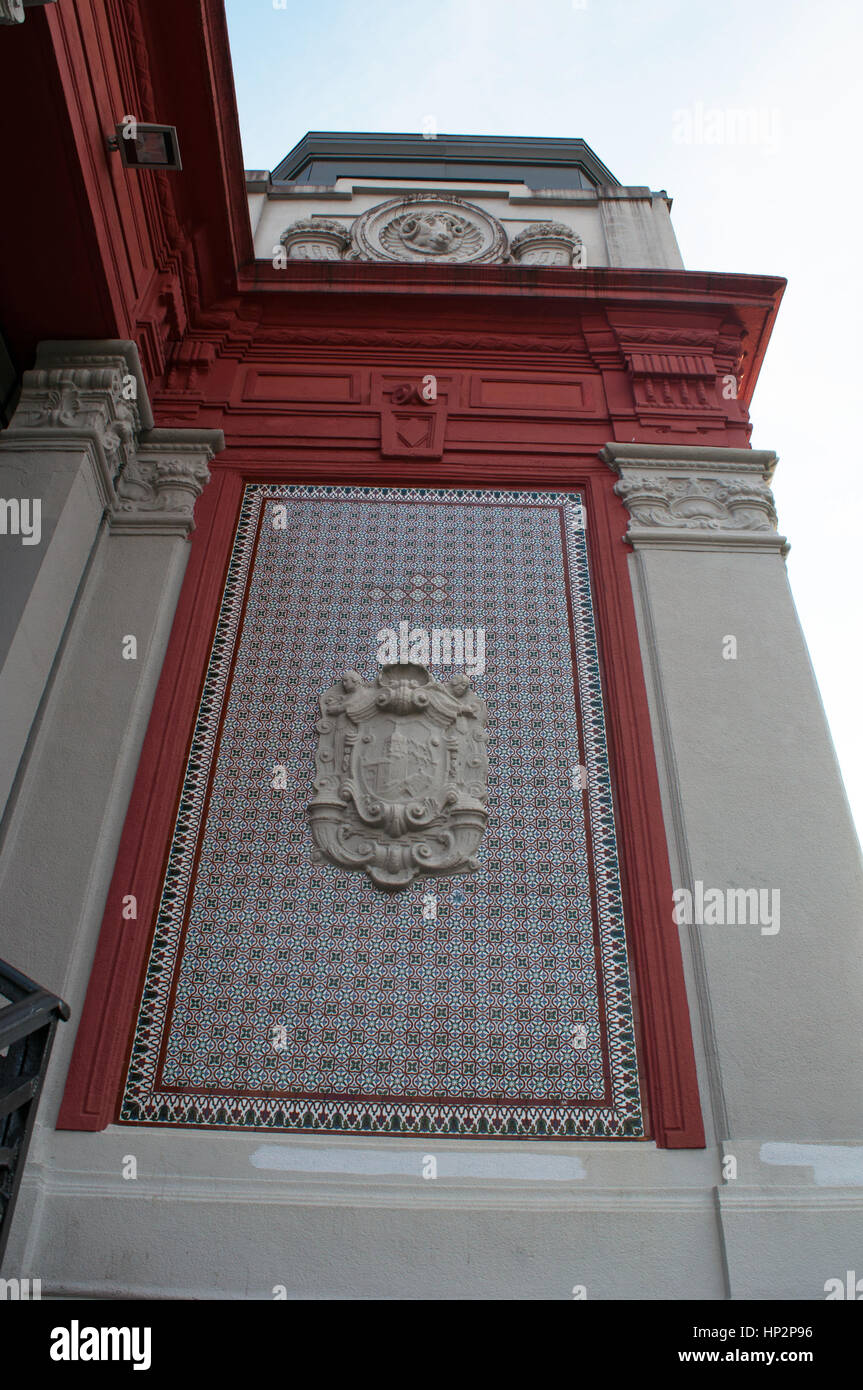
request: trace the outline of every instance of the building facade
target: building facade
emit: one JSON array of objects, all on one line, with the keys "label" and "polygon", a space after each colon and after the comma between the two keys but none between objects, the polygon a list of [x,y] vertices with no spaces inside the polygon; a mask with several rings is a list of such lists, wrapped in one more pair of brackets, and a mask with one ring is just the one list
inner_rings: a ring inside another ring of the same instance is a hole
[{"label": "building facade", "polygon": [[[25,1171],[4,1274],[39,1279],[54,1296],[545,1298],[817,1298],[860,1259],[862,1180],[860,854],[790,590],[770,486],[776,455],[750,449],[749,406],[785,282],[683,269],[664,192],[622,186],[582,140],[308,134],[275,171],[244,173],[222,7],[122,1],[74,8],[62,3],[11,13],[0,39],[0,71],[18,131],[8,178],[22,192],[3,267],[2,326],[7,361],[0,481],[3,502],[1,953],[67,1002]],[[173,173],[128,167],[109,137],[128,121],[176,126],[184,167]]]}]

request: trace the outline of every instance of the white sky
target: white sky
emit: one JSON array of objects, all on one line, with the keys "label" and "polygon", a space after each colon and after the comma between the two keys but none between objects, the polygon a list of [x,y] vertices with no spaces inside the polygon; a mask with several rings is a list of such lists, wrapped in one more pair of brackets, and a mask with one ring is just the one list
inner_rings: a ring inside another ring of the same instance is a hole
[{"label": "white sky", "polygon": [[[863,21],[857,0],[585,0],[420,0],[316,0],[226,0],[246,167],[272,169],[307,131],[421,132],[430,116],[441,133],[584,138],[621,183],[667,190],[674,200],[672,217],[686,268],[782,275],[789,281],[752,405],[753,447],[774,449],[780,460],[774,481],[781,530],[792,542],[787,567],[859,830],[863,825],[863,726],[859,688],[863,633],[857,507],[862,449],[856,435],[861,387],[861,195],[857,168],[863,124]],[[696,112],[750,111],[761,129],[756,141],[682,142],[680,111]],[[818,806],[800,806],[801,819],[818,815]]]}]

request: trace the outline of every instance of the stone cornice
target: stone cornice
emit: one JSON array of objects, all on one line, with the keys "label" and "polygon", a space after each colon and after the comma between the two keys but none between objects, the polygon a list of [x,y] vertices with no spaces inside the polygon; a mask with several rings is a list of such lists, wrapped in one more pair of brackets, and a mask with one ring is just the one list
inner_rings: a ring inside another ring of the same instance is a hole
[{"label": "stone cornice", "polygon": [[787,539],[776,531],[776,511],[769,483],[777,462],[774,452],[711,447],[608,443],[599,456],[620,475],[614,489],[630,513],[630,524],[624,539],[636,548],[747,550],[788,553]]}]

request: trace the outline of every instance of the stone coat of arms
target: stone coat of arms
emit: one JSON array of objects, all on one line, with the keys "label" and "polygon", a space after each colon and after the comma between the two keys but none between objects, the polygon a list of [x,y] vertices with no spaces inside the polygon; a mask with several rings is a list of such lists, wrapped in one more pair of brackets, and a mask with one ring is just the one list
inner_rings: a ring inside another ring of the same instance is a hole
[{"label": "stone coat of arms", "polygon": [[352,670],[321,696],[314,797],[308,807],[317,858],[367,874],[378,888],[392,892],[408,886],[418,875],[450,876],[478,869],[475,854],[487,826],[487,705],[472,691],[469,679],[461,674],[447,683],[438,683],[424,665],[405,663],[383,666],[372,685]]}]

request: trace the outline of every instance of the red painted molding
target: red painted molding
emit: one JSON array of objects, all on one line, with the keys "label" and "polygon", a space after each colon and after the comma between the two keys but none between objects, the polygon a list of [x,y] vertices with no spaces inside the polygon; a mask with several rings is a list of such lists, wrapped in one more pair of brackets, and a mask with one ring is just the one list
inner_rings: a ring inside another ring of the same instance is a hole
[{"label": "red painted molding", "polygon": [[630,521],[628,513],[604,478],[592,475],[592,553],[598,571],[593,588],[611,764],[616,797],[615,813],[629,943],[633,958],[636,1017],[653,1134],[660,1147],[704,1147],[704,1140],[689,1013],[678,934],[671,910],[673,899],[667,843],[628,564],[629,547],[621,541]]},{"label": "red painted molding", "polygon": [[[341,451],[307,450],[304,461],[265,461],[256,449],[213,467],[216,478],[199,503],[192,553],[131,801],[59,1121],[60,1128],[101,1130],[116,1116],[189,743],[244,482],[277,477],[288,483],[324,478],[333,483],[406,484],[406,461],[384,460],[376,448],[368,462],[359,462],[344,445]],[[671,911],[672,889],[649,716],[623,535],[628,517],[613,490],[614,476],[598,458],[596,449],[560,460],[552,476],[523,454],[502,464],[487,442],[485,457],[456,465],[430,460],[410,467],[410,483],[471,486],[584,487],[587,496],[597,625],[608,714],[609,749],[617,795],[619,845],[639,1026],[639,1051],[652,1135],[662,1147],[701,1147],[704,1139],[680,949]],[[122,896],[136,894],[139,914],[136,923],[121,920]],[[346,434],[355,428],[348,413],[341,418]]]}]

